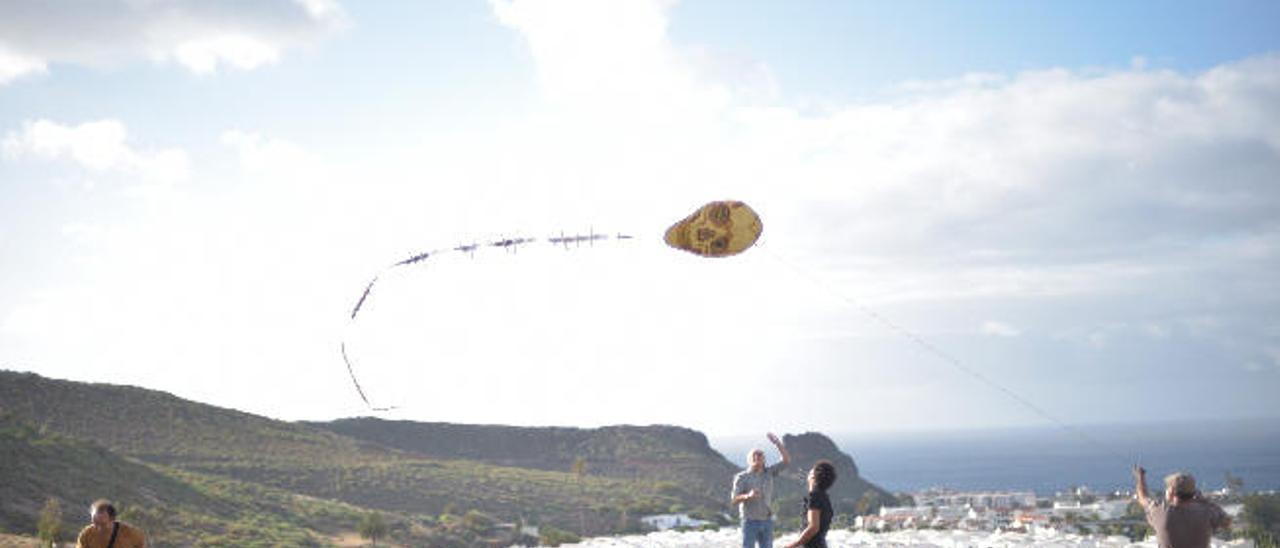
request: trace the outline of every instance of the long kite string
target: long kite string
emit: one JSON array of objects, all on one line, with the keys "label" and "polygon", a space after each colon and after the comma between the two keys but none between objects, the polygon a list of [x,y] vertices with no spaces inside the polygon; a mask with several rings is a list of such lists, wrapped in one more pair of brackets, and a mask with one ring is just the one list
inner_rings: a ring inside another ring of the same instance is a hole
[{"label": "long kite string", "polygon": [[1110,446],[1089,435],[1084,431],[1056,417],[1030,400],[966,365],[962,361],[910,330],[905,328],[836,288],[832,284],[793,264],[763,245],[757,244],[758,248],[795,273],[875,321],[909,340],[921,349],[993,389],[1005,395],[1048,422],[1105,452],[1107,454],[1127,463],[1136,462]]}]

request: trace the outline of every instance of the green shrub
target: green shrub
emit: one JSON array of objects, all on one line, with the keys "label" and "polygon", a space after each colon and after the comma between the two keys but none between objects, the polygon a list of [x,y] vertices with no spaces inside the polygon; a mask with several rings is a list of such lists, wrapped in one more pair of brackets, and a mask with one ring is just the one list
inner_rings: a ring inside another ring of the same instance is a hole
[{"label": "green shrub", "polygon": [[547,546],[559,546],[562,544],[580,542],[580,537],[574,533],[562,530],[549,526],[545,526],[540,529],[539,541],[540,545]]},{"label": "green shrub", "polygon": [[1280,545],[1280,495],[1253,494],[1244,497],[1244,505],[1241,516],[1244,527],[1241,536],[1252,540],[1257,548],[1275,548]]}]

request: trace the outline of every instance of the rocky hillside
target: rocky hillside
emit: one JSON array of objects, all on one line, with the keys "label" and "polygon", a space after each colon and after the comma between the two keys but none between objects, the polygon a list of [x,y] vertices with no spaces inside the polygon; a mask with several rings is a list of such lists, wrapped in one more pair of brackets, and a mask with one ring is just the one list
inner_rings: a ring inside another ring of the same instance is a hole
[{"label": "rocky hillside", "polygon": [[35,535],[40,514],[50,505],[61,518],[59,539],[73,541],[78,530],[88,523],[88,506],[92,500],[110,496],[122,512],[122,519],[141,526],[163,545],[243,545],[247,543],[287,545],[320,545],[326,537],[354,528],[364,510],[335,502],[298,499],[294,494],[220,477],[187,473],[122,457],[92,442],[74,439],[42,430],[11,415],[0,411],[0,492],[5,493],[0,503],[0,530]]},{"label": "rocky hillside", "polygon": [[[837,472],[837,480],[829,492],[834,506],[842,513],[852,513],[860,500],[867,499],[866,504],[894,504],[894,498],[891,493],[871,483],[859,475],[857,466],[852,457],[842,451],[825,435],[813,432],[796,435],[783,435],[783,441],[793,458],[793,465],[785,474],[803,487],[808,470],[818,461],[824,459],[832,462]],[[792,499],[803,496],[802,492],[788,490],[780,492],[783,497]]]},{"label": "rocky hillside", "polygon": [[35,374],[0,371],[0,410],[54,432],[73,438],[89,440],[119,453],[155,462],[221,461],[249,456],[257,460],[287,459],[360,460],[370,456],[389,456],[387,448],[366,444],[323,430],[185,400],[164,392],[129,386],[73,382],[46,378]]},{"label": "rocky hillside", "polygon": [[[594,437],[581,446],[585,461],[601,463],[594,472],[590,463],[576,471],[569,465],[556,469],[497,465],[483,459],[443,458],[362,440],[306,424],[285,422],[188,401],[165,393],[133,387],[61,381],[32,374],[0,371],[0,411],[40,432],[57,435],[61,439],[85,443],[126,462],[134,462],[201,477],[220,478],[262,488],[404,514],[435,523],[441,515],[480,512],[502,522],[522,521],[591,535],[638,529],[638,517],[679,507],[717,514],[722,502],[701,489],[700,483],[647,474],[646,469],[675,470],[696,478],[698,470],[725,466],[714,452],[703,463],[698,456],[660,448],[660,439],[623,429]],[[631,462],[632,477],[605,474],[606,455],[624,454],[635,448],[649,448],[647,468]],[[47,491],[47,486],[27,486],[24,480],[49,478],[38,473],[56,454],[30,458],[31,471],[8,478],[5,488]],[[150,506],[152,502],[127,491],[99,483],[100,491]],[[28,521],[41,503],[24,499],[22,512],[12,513],[18,521]],[[136,483],[151,488],[161,478]],[[78,508],[88,501],[67,501]]]},{"label": "rocky hillside", "polygon": [[553,471],[573,471],[580,460],[584,473],[594,476],[622,479],[674,483],[713,500],[725,494],[726,479],[737,471],[736,467],[710,446],[704,434],[687,428],[672,426],[616,426],[591,429],[549,427],[522,427],[389,421],[373,418],[356,418],[311,425],[357,439],[435,458],[473,460],[497,465]]},{"label": "rocky hillside", "polygon": [[[332,535],[349,534],[361,516],[373,511],[386,512],[401,538],[452,546],[442,539],[488,538],[504,524],[521,523],[587,535],[640,531],[639,517],[678,509],[715,521],[731,511],[727,503],[730,481],[737,468],[711,447],[703,433],[676,426],[615,426],[600,428],[536,428],[403,422],[367,418],[318,423],[291,423],[188,401],[162,392],[133,387],[54,380],[30,373],[0,372],[0,490],[6,494],[0,510],[0,526],[12,532],[34,533],[34,520],[47,500],[58,500],[75,524],[88,501],[103,496],[120,500],[155,530],[189,531],[193,538],[218,538],[235,546],[239,540],[315,544]],[[797,462],[779,485],[779,509],[802,498],[804,470],[820,457],[836,462],[841,476],[834,498],[843,511],[872,494],[883,499],[889,495],[858,476],[854,460],[819,433],[784,437]]]}]

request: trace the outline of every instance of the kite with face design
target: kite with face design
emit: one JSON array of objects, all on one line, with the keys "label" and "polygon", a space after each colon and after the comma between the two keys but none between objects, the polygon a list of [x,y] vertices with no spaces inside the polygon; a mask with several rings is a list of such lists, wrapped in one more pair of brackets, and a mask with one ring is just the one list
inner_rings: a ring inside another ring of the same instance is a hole
[{"label": "kite with face design", "polygon": [[745,203],[738,201],[715,201],[704,205],[692,214],[671,226],[665,233],[665,242],[675,248],[706,257],[725,257],[738,254],[752,246],[758,239],[762,231],[762,224],[759,216]]}]

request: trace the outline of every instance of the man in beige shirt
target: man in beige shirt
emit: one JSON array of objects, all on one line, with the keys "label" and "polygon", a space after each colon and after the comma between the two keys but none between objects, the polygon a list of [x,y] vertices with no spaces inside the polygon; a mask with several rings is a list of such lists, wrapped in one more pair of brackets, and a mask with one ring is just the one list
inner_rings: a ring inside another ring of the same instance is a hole
[{"label": "man in beige shirt", "polygon": [[1158,544],[1161,548],[1208,548],[1213,530],[1230,528],[1231,520],[1220,507],[1204,498],[1196,488],[1195,480],[1190,474],[1182,473],[1171,474],[1165,478],[1166,489],[1163,500],[1151,498],[1146,488],[1145,469],[1135,465],[1133,470],[1138,500],[1145,512],[1148,523],[1156,532]]},{"label": "man in beige shirt", "polygon": [[77,540],[77,548],[147,548],[147,543],[144,533],[136,527],[116,520],[116,509],[110,501],[101,499],[94,502],[90,508],[92,523],[84,528],[80,533]]},{"label": "man in beige shirt", "polygon": [[775,477],[789,465],[791,459],[789,453],[780,439],[772,433],[768,433],[767,438],[777,449],[781,456],[781,461],[767,467],[764,451],[760,449],[753,449],[748,455],[748,469],[734,475],[730,501],[733,506],[738,506],[743,536],[742,547],[747,548],[772,548],[773,532],[772,510],[771,505]]}]

